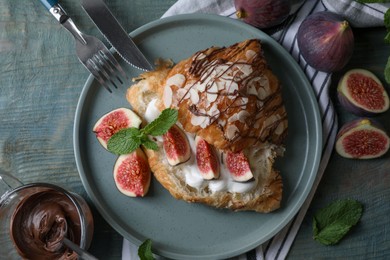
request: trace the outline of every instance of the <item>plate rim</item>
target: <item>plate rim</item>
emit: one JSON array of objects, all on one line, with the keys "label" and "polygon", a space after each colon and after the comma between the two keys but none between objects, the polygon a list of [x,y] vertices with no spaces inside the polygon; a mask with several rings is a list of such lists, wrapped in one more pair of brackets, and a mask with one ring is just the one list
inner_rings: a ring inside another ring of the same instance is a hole
[{"label": "plate rim", "polygon": [[[294,58],[274,39],[260,30],[235,19],[213,14],[180,14],[152,21],[129,33],[130,37],[135,37],[159,26],[163,26],[170,23],[184,21],[197,20],[220,22],[240,27],[244,27],[249,32],[260,35],[270,41],[274,43],[272,47],[278,51],[286,54],[286,59],[295,64],[294,69],[301,75],[307,86],[310,86],[310,101],[315,108],[313,115],[316,130],[315,161],[312,165],[311,175],[304,188],[304,190],[296,200],[297,207],[295,207],[285,215],[281,222],[267,235],[244,248],[243,247],[232,250],[211,255],[191,255],[183,254],[161,250],[155,252],[168,257],[173,257],[179,259],[185,257],[195,259],[208,259],[211,257],[224,258],[238,255],[254,248],[271,238],[275,235],[292,220],[307,199],[312,188],[317,175],[322,155],[322,134],[322,126],[318,103],[311,85],[303,71]],[[88,177],[85,172],[79,146],[80,142],[79,135],[80,130],[79,125],[82,114],[83,106],[91,85],[94,80],[93,75],[90,74],[83,86],[76,108],[73,130],[73,141],[74,153],[77,169],[83,186],[94,205],[100,214],[115,231],[128,240],[138,245],[143,242],[136,239],[133,235],[127,236],[129,232],[116,222],[111,214],[108,213],[103,204],[99,199],[88,182]],[[113,47],[110,51],[114,52]]]}]

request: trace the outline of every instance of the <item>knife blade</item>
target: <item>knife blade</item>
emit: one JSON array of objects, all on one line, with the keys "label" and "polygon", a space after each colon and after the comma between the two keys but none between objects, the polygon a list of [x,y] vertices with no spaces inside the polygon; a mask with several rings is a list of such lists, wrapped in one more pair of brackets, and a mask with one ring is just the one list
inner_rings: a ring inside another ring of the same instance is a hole
[{"label": "knife blade", "polygon": [[127,32],[123,28],[118,21],[111,12],[105,3],[101,0],[82,0],[81,4],[83,8],[91,19],[105,37],[109,43],[113,46],[121,57],[128,63],[139,69],[148,71],[154,69],[150,62],[146,58],[136,45]]}]

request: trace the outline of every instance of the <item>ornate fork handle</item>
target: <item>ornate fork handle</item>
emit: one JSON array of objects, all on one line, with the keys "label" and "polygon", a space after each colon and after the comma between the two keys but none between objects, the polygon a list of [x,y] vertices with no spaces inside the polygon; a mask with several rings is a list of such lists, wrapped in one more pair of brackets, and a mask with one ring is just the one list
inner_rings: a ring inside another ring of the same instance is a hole
[{"label": "ornate fork handle", "polygon": [[72,34],[74,38],[84,45],[88,44],[83,36],[83,33],[79,30],[73,21],[67,14],[60,4],[58,4],[58,0],[53,1],[45,0],[40,0],[41,2],[48,10],[61,25]]}]

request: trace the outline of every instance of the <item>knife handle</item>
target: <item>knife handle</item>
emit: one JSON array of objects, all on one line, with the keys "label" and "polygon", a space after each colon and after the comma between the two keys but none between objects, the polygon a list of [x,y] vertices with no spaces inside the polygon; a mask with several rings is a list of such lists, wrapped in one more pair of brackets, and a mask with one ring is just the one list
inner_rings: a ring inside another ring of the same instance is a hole
[{"label": "knife handle", "polygon": [[40,0],[40,2],[44,5],[47,10],[49,10],[55,5],[58,3],[58,0]]}]

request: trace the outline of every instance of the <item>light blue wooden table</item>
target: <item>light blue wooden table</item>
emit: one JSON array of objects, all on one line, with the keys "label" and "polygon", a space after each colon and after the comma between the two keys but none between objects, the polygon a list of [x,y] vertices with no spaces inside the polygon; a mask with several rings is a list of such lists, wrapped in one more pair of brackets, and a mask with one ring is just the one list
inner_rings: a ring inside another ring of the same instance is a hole
[{"label": "light blue wooden table", "polygon": [[[0,168],[11,173],[26,183],[45,181],[60,185],[80,194],[90,202],[78,175],[73,152],[72,136],[74,116],[78,99],[83,86],[89,74],[79,62],[75,54],[73,39],[46,11],[37,0],[0,0]],[[289,254],[290,259],[346,258],[365,259],[373,258],[390,260],[390,153],[379,159],[363,161],[344,159],[334,153],[301,228]],[[360,222],[340,244],[335,246],[322,246],[312,239],[312,218],[315,211],[333,201],[345,198],[352,198],[361,201],[365,207],[363,216]],[[385,34],[385,28],[355,29],[356,46],[352,60],[342,72],[334,74],[331,94],[337,109],[340,125],[354,117],[340,107],[335,97],[335,88],[342,73],[347,69],[359,67],[371,70],[383,81],[383,70],[390,52],[390,46],[384,44],[382,40]],[[109,6],[118,19],[129,32],[160,17],[176,0],[106,0]],[[122,238],[99,214],[92,205],[95,221],[95,233],[90,251],[100,259],[121,259]],[[78,0],[63,0],[61,3],[83,31],[103,39],[82,9]],[[390,111],[377,118],[385,124],[386,129],[390,131]]]}]

